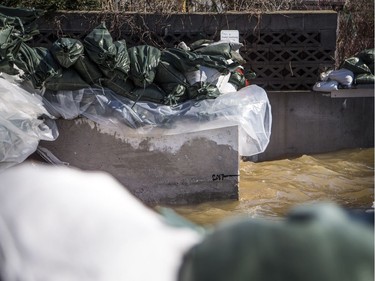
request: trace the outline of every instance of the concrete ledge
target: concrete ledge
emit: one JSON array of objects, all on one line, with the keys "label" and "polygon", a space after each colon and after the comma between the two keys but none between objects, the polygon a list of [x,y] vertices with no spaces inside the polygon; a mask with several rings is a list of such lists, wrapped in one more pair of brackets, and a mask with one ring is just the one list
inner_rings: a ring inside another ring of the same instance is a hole
[{"label": "concrete ledge", "polygon": [[290,91],[276,92],[268,91],[268,97],[271,105],[272,113],[272,131],[269,144],[264,152],[256,156],[256,161],[264,161],[277,159],[305,154],[325,153],[350,148],[365,148],[374,146],[374,97],[360,97],[344,99],[335,98],[331,98],[329,93],[309,91],[304,92],[298,91]]},{"label": "concrete ledge", "polygon": [[374,85],[367,85],[365,86],[358,86],[357,88],[345,89],[340,89],[336,91],[331,91],[331,97],[334,98],[349,98],[368,97],[374,97]]},{"label": "concrete ledge", "polygon": [[233,126],[175,135],[170,135],[129,137],[125,133],[118,130],[113,131],[85,118],[81,118],[74,120],[57,120],[60,136],[53,142],[42,141],[39,146],[45,148],[62,161],[79,168],[86,170],[102,170],[110,173],[137,197],[146,204],[152,205],[161,203],[166,204],[175,204],[196,203],[213,200],[232,199],[238,199],[239,167],[238,140],[238,126]]}]

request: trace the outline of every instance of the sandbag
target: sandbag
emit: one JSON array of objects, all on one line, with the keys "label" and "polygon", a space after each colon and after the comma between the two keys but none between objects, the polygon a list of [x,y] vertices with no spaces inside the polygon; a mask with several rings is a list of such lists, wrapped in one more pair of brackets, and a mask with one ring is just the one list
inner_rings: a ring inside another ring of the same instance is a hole
[{"label": "sandbag", "polygon": [[105,76],[108,77],[112,77],[114,71],[119,71],[123,73],[124,74],[128,74],[128,73],[130,69],[130,61],[126,44],[125,40],[121,40],[119,41],[115,41],[114,44],[116,48],[116,53],[114,61],[115,61],[114,66],[112,69],[102,68],[101,69]]},{"label": "sandbag", "polygon": [[164,99],[164,104],[167,105],[171,106],[175,106],[184,102],[188,100],[189,98],[189,92],[186,86],[185,86],[181,84],[168,83],[166,84],[161,84],[161,88],[167,93],[167,95]]},{"label": "sandbag", "polygon": [[351,71],[347,69],[343,68],[336,70],[330,72],[328,76],[329,79],[337,81],[340,84],[345,86],[349,86],[353,83],[354,77],[354,73]]},{"label": "sandbag", "polygon": [[194,52],[201,54],[212,56],[221,56],[225,58],[226,59],[234,59],[240,63],[242,64],[246,62],[245,61],[242,57],[237,51],[244,45],[240,43],[231,42],[227,42],[219,41],[200,48],[195,49]]},{"label": "sandbag", "polygon": [[154,82],[162,88],[167,94],[164,104],[169,105],[175,105],[185,101],[188,99],[188,95],[187,88],[188,86],[185,76],[168,63],[169,62],[160,61],[156,69],[156,73],[155,77]]},{"label": "sandbag", "polygon": [[221,73],[226,74],[230,72],[235,70],[240,64],[237,62],[228,62],[224,57],[220,56],[212,56],[201,54],[195,53],[191,51],[186,51],[181,49],[175,48],[168,48],[170,49],[163,50],[161,59],[171,64],[175,68],[182,73],[186,73],[192,71],[198,70],[200,66],[204,66],[217,69]]},{"label": "sandbag", "polygon": [[370,69],[373,75],[374,73],[375,75],[374,71],[374,67],[375,59],[374,60],[375,54],[375,49],[367,49],[358,53],[357,55]]},{"label": "sandbag", "polygon": [[371,70],[370,69],[363,60],[355,56],[354,56],[344,60],[344,61],[340,67],[340,68],[344,68],[349,70],[353,72],[355,75],[360,74],[371,74]]},{"label": "sandbag", "polygon": [[46,12],[40,9],[15,8],[0,5],[0,23],[3,22],[4,17],[7,17],[6,21],[20,31],[17,36],[21,37],[25,41],[31,40],[35,35],[39,34],[38,26],[36,20]]},{"label": "sandbag", "polygon": [[58,63],[54,59],[52,55],[48,49],[43,47],[37,47],[33,48],[22,42],[16,59],[15,63],[18,67],[24,71],[24,77],[32,82],[34,88],[39,89],[43,87],[45,81],[53,77],[62,75],[62,69]]},{"label": "sandbag", "polygon": [[90,85],[83,80],[77,72],[72,68],[67,68],[69,69],[64,69],[62,70],[62,74],[63,75],[59,76],[52,77],[45,82],[45,88],[52,91],[67,90],[72,91],[84,88],[90,87]]},{"label": "sandbag", "polygon": [[127,51],[126,44],[124,40],[118,41],[114,43],[111,35],[107,29],[103,21],[99,26],[95,28],[84,38],[83,43],[84,46],[89,58],[99,66],[99,68],[103,70],[103,73],[108,75],[108,71],[112,71],[117,70],[124,72],[126,74],[129,70],[129,59]]},{"label": "sandbag", "polygon": [[85,54],[81,54],[77,59],[73,66],[73,67],[78,73],[82,78],[82,79],[90,85],[94,85],[98,83],[99,79],[103,77],[103,74],[95,63],[91,61],[91,59]]},{"label": "sandbag", "polygon": [[51,52],[54,57],[59,63],[62,67],[67,68],[71,67],[78,59],[84,51],[84,49],[83,45],[79,40],[70,38],[60,38],[54,42],[50,49]]},{"label": "sandbag", "polygon": [[313,86],[313,91],[325,92],[329,92],[333,91],[338,90],[338,82],[333,80],[329,80],[327,81],[322,81],[316,82]]},{"label": "sandbag", "polygon": [[217,87],[217,86],[210,83],[204,82],[200,83],[197,83],[193,85],[188,88],[189,94],[190,99],[200,100],[209,99],[214,99],[221,95],[221,93]]},{"label": "sandbag", "polygon": [[235,85],[236,89],[240,89],[244,87],[249,85],[249,84],[246,78],[242,69],[240,68],[230,74],[229,81],[227,82],[233,83],[231,84]]},{"label": "sandbag", "polygon": [[132,80],[136,86],[144,88],[150,85],[154,80],[156,72],[156,68],[160,62],[161,54],[160,50],[155,47],[147,45],[142,45],[138,46],[132,47],[128,49],[130,64],[130,71],[129,75]]},{"label": "sandbag", "polygon": [[195,41],[189,45],[189,47],[191,50],[195,50],[205,46],[207,46],[213,43],[214,41],[210,39],[199,39]]},{"label": "sandbag", "polygon": [[115,92],[115,93],[119,95],[124,96],[132,100],[136,100],[136,97],[132,92],[135,87],[135,86],[131,79],[130,79],[120,71],[115,71],[112,76],[111,78],[106,78],[100,79],[100,83],[99,81],[100,86],[108,88]]},{"label": "sandbag", "polygon": [[164,103],[164,99],[167,95],[162,89],[155,84],[154,83],[149,85],[145,88],[137,87],[133,90],[133,95],[136,99],[136,101],[144,101],[151,102],[159,104],[163,104]]},{"label": "sandbag", "polygon": [[216,226],[214,230],[209,233],[201,243],[193,247],[185,256],[184,262],[180,269],[178,281],[205,281],[209,280],[222,281],[234,280],[289,281],[293,280],[316,281],[370,281],[374,279],[373,263],[374,259],[374,233],[373,228],[351,219],[341,208],[333,204],[316,204],[311,206],[299,206],[293,209],[285,220],[269,220],[238,218],[223,222]]},{"label": "sandbag", "polygon": [[8,74],[13,75],[18,74],[18,70],[14,69],[14,64],[15,58],[18,52],[20,45],[22,41],[21,40],[17,40],[17,41],[12,38],[12,34],[14,29],[14,27],[10,26],[9,27],[1,28],[0,31],[0,72],[4,72]]},{"label": "sandbag", "polygon": [[375,76],[372,74],[360,74],[356,76],[354,82],[356,84],[374,84],[375,78]]}]

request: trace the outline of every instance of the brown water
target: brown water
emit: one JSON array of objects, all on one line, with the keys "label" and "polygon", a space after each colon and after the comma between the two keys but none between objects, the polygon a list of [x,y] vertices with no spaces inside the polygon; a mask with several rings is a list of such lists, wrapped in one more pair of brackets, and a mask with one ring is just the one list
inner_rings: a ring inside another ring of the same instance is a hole
[{"label": "brown water", "polygon": [[374,148],[366,149],[353,149],[330,153],[315,155],[306,155],[293,159],[288,159],[255,163],[251,162],[240,162],[240,172],[239,201],[231,200],[205,203],[201,204],[175,207],[173,209],[182,216],[198,224],[208,226],[234,216],[239,216],[279,218],[285,215],[292,206],[309,202],[335,202],[345,207],[352,208],[371,208],[374,201]]}]

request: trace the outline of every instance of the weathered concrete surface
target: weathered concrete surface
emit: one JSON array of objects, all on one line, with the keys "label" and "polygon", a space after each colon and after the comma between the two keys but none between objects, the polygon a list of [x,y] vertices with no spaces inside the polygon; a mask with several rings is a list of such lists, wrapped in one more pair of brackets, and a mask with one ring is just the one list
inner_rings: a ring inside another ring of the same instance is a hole
[{"label": "weathered concrete surface", "polygon": [[56,141],[50,142],[41,141],[40,146],[48,149],[59,159],[73,166],[88,170],[100,170],[108,172],[116,178],[137,197],[147,204],[151,205],[160,203],[169,204],[197,203],[211,200],[228,199],[238,199],[239,165],[238,142],[238,127],[234,126],[207,130],[183,134],[146,137],[129,137],[124,132],[111,130],[84,118],[73,120],[57,120],[59,135]]},{"label": "weathered concrete surface", "polygon": [[331,98],[329,93],[307,92],[268,92],[268,95],[272,110],[272,131],[269,145],[265,151],[253,158],[256,161],[261,161],[272,160],[289,156],[296,156],[304,154],[312,154],[330,152],[348,148],[366,148],[374,146],[374,98],[368,97],[344,98]]}]

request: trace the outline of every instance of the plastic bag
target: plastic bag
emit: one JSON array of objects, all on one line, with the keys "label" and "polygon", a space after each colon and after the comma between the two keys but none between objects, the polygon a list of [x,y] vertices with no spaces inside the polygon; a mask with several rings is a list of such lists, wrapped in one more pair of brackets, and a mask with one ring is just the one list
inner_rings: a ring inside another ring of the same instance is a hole
[{"label": "plastic bag", "polygon": [[266,92],[260,86],[250,85],[238,91],[218,96],[216,99],[206,99],[199,101],[189,100],[174,107],[141,101],[136,102],[123,96],[118,95],[109,89],[101,88],[88,88],[77,91],[60,91],[52,95],[47,93],[43,96],[49,101],[45,104],[49,111],[74,118],[80,115],[105,126],[124,131],[129,135],[138,136],[167,135],[178,134],[235,125],[239,126],[239,153],[243,156],[251,156],[263,152],[266,148],[270,140],[272,117],[270,104]]},{"label": "plastic bag", "polygon": [[44,107],[41,96],[29,93],[19,86],[8,81],[0,76],[0,165],[0,171],[20,163],[24,161],[27,157],[36,151],[38,144],[40,140],[46,140],[50,141],[55,140],[57,136],[57,132],[55,122],[48,117],[52,117]]}]

